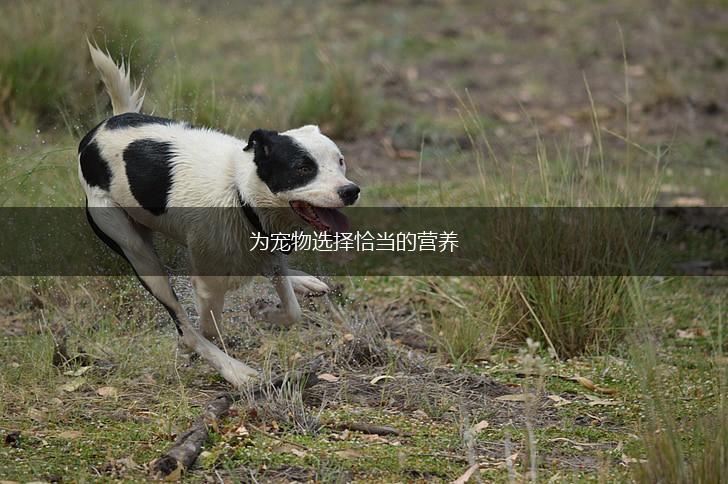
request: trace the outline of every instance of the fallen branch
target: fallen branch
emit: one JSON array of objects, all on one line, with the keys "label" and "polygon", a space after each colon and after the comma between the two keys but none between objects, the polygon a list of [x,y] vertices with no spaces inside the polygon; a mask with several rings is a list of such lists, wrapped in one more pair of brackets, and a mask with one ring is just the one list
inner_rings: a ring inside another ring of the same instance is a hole
[{"label": "fallen branch", "polygon": [[216,424],[217,420],[227,412],[234,402],[233,396],[229,394],[220,394],[207,404],[204,412],[194,423],[192,427],[178,437],[172,447],[160,457],[150,463],[150,470],[155,479],[174,480],[179,479],[184,471],[193,464],[201,452],[202,448],[208,437],[208,427]]},{"label": "fallen branch", "polygon": [[[192,466],[202,451],[203,446],[209,437],[208,429],[211,427],[215,428],[219,419],[226,414],[234,402],[240,399],[240,395],[236,394],[223,393],[212,399],[206,406],[201,416],[197,418],[191,427],[179,436],[171,447],[160,457],[150,462],[150,472],[155,479],[168,480],[178,480],[186,470]],[[323,357],[319,356],[310,362],[303,371],[292,375],[285,375],[277,378],[265,386],[261,385],[252,392],[254,399],[264,399],[267,394],[266,388],[282,386],[285,382],[294,379],[303,383],[302,390],[310,387],[319,382],[316,375],[323,362]]]}]

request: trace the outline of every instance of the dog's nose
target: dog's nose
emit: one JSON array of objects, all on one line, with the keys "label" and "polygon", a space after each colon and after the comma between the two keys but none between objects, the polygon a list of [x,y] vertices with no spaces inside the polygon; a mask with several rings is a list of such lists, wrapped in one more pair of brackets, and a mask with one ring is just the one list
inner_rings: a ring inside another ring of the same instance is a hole
[{"label": "dog's nose", "polygon": [[345,205],[350,205],[354,204],[357,200],[360,192],[360,187],[354,184],[349,184],[339,189],[338,193]]}]

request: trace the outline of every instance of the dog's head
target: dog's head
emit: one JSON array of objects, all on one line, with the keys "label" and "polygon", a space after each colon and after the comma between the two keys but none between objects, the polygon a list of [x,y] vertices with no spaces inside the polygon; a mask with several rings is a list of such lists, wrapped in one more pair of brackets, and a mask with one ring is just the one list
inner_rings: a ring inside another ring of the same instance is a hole
[{"label": "dog's head", "polygon": [[346,165],[340,150],[333,141],[321,133],[317,126],[309,125],[281,133],[259,129],[252,132],[244,150],[253,152],[257,175],[280,204],[287,203],[300,218],[316,230],[330,232],[348,231],[348,219],[337,209],[357,202],[360,190],[358,186],[346,178]]}]

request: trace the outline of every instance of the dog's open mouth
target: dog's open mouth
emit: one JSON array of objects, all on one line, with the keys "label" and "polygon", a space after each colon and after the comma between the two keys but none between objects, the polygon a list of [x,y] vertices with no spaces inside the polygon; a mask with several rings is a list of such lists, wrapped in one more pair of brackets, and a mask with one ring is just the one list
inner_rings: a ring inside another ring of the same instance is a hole
[{"label": "dog's open mouth", "polygon": [[291,201],[290,206],[301,218],[315,229],[321,232],[334,233],[347,232],[349,229],[349,222],[347,217],[337,209],[331,208],[317,207],[303,201]]}]

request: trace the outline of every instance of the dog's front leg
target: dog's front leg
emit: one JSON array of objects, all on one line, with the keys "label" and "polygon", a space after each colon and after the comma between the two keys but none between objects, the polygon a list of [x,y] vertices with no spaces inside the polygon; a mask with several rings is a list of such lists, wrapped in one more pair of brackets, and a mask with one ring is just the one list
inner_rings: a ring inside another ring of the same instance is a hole
[{"label": "dog's front leg", "polygon": [[300,320],[302,316],[302,312],[294,291],[292,283],[289,276],[276,275],[271,278],[275,289],[281,301],[280,306],[272,307],[266,303],[258,304],[251,308],[251,313],[255,318],[264,320],[274,326],[287,327]]}]

